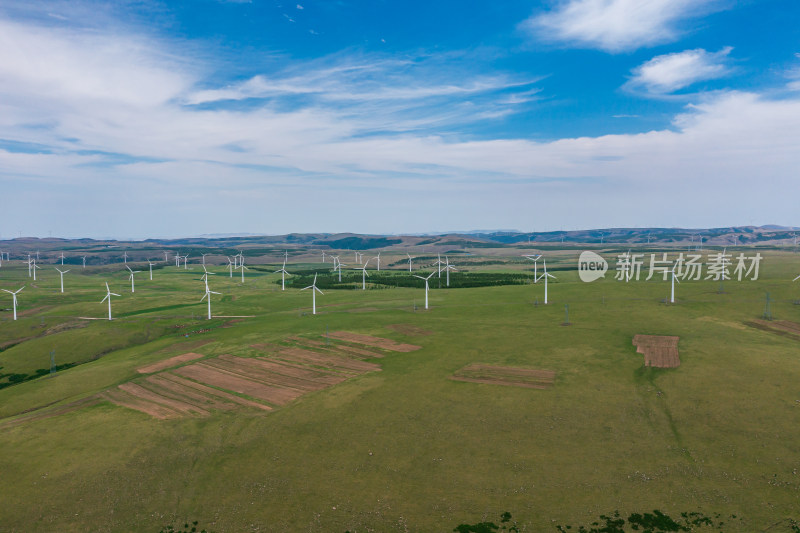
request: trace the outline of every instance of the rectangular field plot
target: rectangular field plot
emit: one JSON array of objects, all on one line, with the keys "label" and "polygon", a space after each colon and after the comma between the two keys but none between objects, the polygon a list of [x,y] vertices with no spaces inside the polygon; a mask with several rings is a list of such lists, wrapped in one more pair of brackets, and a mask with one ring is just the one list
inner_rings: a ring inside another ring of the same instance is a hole
[{"label": "rectangular field plot", "polygon": [[644,365],[659,368],[674,368],[680,366],[680,362],[678,350],[678,345],[679,337],[673,336],[635,335],[633,339],[633,345],[637,347],[637,352],[644,355]]},{"label": "rectangular field plot", "polygon": [[389,339],[367,335],[343,331],[330,332],[330,337],[335,339],[382,349],[391,351],[402,352],[408,352],[420,349],[421,347],[416,345],[401,343]]}]

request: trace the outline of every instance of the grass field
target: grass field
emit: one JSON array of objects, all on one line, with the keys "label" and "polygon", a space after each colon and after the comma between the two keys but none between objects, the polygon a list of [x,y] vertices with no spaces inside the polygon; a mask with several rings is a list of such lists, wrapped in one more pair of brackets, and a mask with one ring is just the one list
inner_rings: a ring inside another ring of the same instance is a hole
[{"label": "grass field", "polygon": [[[610,511],[698,511],[740,516],[726,531],[762,531],[788,517],[800,517],[800,340],[746,324],[762,317],[769,291],[773,318],[800,323],[800,284],[789,281],[800,273],[797,254],[766,251],[759,281],[724,282],[687,281],[678,285],[676,306],[664,304],[670,285],[663,281],[614,282],[612,273],[595,283],[581,283],[575,270],[577,250],[548,252],[548,267],[559,279],[549,285],[549,305],[543,305],[543,284],[444,289],[432,284],[429,311],[423,310],[424,286],[353,290],[326,289],[312,317],[310,291],[280,290],[280,275],[250,270],[243,285],[219,265],[210,279],[213,315],[250,317],[206,319],[201,266],[156,268],[152,283],[146,271],[138,275],[133,295],[125,272],[107,266],[72,269],[65,277],[66,294],[58,293],[58,272],[44,266],[33,285],[22,262],[4,262],[0,272],[0,289],[26,288],[19,294],[19,320],[11,322],[11,296],[0,292],[0,384],[23,381],[0,389],[0,487],[3,502],[0,531],[153,531],[189,518],[214,531],[450,531],[459,523],[493,519],[506,510],[529,531],[555,531],[555,524],[582,524]],[[324,343],[326,331],[367,334],[421,347],[365,360],[381,367],[307,394],[271,411],[244,408],[163,420],[95,398],[101,392],[143,377],[136,369],[187,352],[214,356],[265,357],[254,345],[285,346],[289,336]],[[450,377],[472,364],[554,371],[555,383],[543,389],[465,382]],[[631,339],[637,334],[679,336],[680,366],[672,369],[646,368]],[[106,317],[104,280],[120,296],[111,302],[115,321],[83,319]],[[472,272],[504,272],[504,266],[488,260]],[[49,376],[51,350],[58,365],[75,365]],[[525,265],[515,261],[507,270],[518,273]],[[323,268],[307,262],[297,270]],[[570,325],[562,325],[568,303]],[[787,531],[783,522],[768,531]]]}]

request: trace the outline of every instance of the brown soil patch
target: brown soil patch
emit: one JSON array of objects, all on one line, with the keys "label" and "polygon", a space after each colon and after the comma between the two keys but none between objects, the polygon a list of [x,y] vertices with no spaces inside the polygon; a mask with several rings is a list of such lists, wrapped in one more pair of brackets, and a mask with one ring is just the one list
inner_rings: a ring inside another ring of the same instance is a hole
[{"label": "brown soil patch", "polygon": [[794,322],[782,320],[768,321],[759,319],[744,323],[748,326],[791,338],[796,340],[800,340],[800,324]]},{"label": "brown soil patch", "polygon": [[397,352],[408,352],[417,350],[421,348],[420,346],[408,344],[400,343],[392,340],[379,337],[342,331],[331,332],[329,336],[341,340]]},{"label": "brown soil patch", "polygon": [[175,418],[182,415],[178,412],[173,410],[163,405],[144,400],[136,396],[130,394],[119,388],[110,389],[100,393],[101,397],[117,405],[139,411],[159,419]]},{"label": "brown soil patch", "polygon": [[471,364],[455,372],[451,378],[452,380],[480,383],[522,387],[540,389],[546,389],[552,387],[555,379],[555,372],[547,370],[541,370],[487,365],[483,364]]},{"label": "brown soil patch", "polygon": [[191,352],[180,355],[174,356],[170,358],[144,366],[137,369],[138,373],[152,373],[174,367],[186,362],[196,360],[205,356],[202,354],[201,354]]},{"label": "brown soil patch", "polygon": [[298,337],[288,337],[286,341],[293,341],[298,347],[305,348],[312,348],[316,350],[322,350],[329,353],[334,353],[338,352],[342,354],[353,355],[363,358],[380,358],[385,357],[383,353],[373,351],[363,348],[340,343],[329,343]]},{"label": "brown soil patch", "polygon": [[432,334],[432,331],[410,324],[394,324],[392,325],[387,325],[386,327],[393,330],[405,335],[424,336]]},{"label": "brown soil patch", "polygon": [[185,387],[198,390],[208,395],[215,396],[240,405],[269,411],[273,409],[270,406],[249,400],[233,394],[213,388],[191,380],[183,378],[169,372],[158,376],[170,380]]},{"label": "brown soil patch", "polygon": [[136,383],[128,382],[118,386],[118,388],[129,394],[142,400],[166,406],[176,412],[188,415],[195,414],[205,415],[209,412],[190,403],[159,395],[148,389]]},{"label": "brown soil patch", "polygon": [[284,405],[299,396],[302,392],[298,390],[271,386],[261,382],[252,380],[235,373],[212,367],[202,363],[198,363],[176,369],[174,373],[212,386],[246,395],[276,405]]},{"label": "brown soil patch", "polygon": [[380,371],[380,366],[376,364],[329,354],[324,354],[300,348],[286,348],[276,356],[291,363],[300,363],[352,374],[358,374],[373,371]]},{"label": "brown soil patch", "polygon": [[326,387],[326,384],[305,379],[276,373],[266,368],[255,365],[249,365],[240,361],[244,358],[239,358],[231,356],[230,359],[214,359],[204,362],[208,366],[247,379],[261,383],[267,386],[283,389],[292,389],[299,394],[313,390],[319,390]]},{"label": "brown soil patch", "polygon": [[672,336],[635,335],[633,339],[633,345],[637,347],[637,353],[644,354],[644,365],[659,368],[674,368],[680,365],[678,346],[679,337]]},{"label": "brown soil patch", "polygon": [[242,368],[246,371],[251,370],[259,372],[267,372],[271,375],[278,376],[282,378],[295,378],[304,382],[310,382],[322,384],[326,386],[333,385],[345,380],[346,377],[336,374],[328,372],[271,360],[250,358],[242,358],[229,355],[221,355],[218,360],[225,361],[230,361]]},{"label": "brown soil patch", "polygon": [[206,394],[198,390],[175,382],[158,375],[148,377],[141,385],[159,395],[188,404],[191,404],[204,409],[210,409],[229,410],[235,408],[236,404],[222,400],[218,396]]}]

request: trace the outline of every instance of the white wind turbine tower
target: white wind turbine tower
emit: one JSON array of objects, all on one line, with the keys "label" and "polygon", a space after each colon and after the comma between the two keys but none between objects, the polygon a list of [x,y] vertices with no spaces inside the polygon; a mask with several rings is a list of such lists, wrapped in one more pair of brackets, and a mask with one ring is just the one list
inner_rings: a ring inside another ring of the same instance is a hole
[{"label": "white wind turbine tower", "polygon": [[322,252],[322,261],[324,264],[325,260],[326,254],[324,250]]},{"label": "white wind turbine tower", "polygon": [[127,251],[124,251],[123,258],[124,256],[124,263],[127,264],[127,260],[128,256]]},{"label": "white wind turbine tower", "polygon": [[226,256],[229,266],[229,277],[232,278],[232,272],[234,267],[234,263],[235,262],[231,261],[231,258]]},{"label": "white wind turbine tower", "polygon": [[368,262],[361,267],[359,268],[354,268],[354,270],[361,270],[362,272],[362,290],[365,290],[365,283],[366,277],[370,276],[369,275],[366,269],[368,264]]},{"label": "white wind turbine tower", "polygon": [[151,282],[152,280],[152,268],[154,264],[155,263],[151,262],[148,258],[149,270],[149,276]]},{"label": "white wind turbine tower", "polygon": [[543,265],[544,273],[538,278],[540,279],[544,278],[544,304],[547,305],[548,303],[548,278],[556,279],[556,277],[552,275],[547,273],[546,264],[546,259],[543,259]]},{"label": "white wind turbine tower", "polygon": [[28,271],[29,279],[31,276],[32,260],[29,253],[28,256]]},{"label": "white wind turbine tower", "polygon": [[244,284],[244,271],[249,269],[244,265],[243,258],[242,259],[239,267],[241,270],[241,283]]},{"label": "white wind turbine tower", "polygon": [[142,271],[133,271],[130,267],[126,265],[126,268],[129,270],[130,274],[129,278],[131,282],[131,292],[133,293],[135,292],[134,281],[134,274]]},{"label": "white wind turbine tower", "polygon": [[83,267],[85,270],[86,264],[86,256],[82,256]]},{"label": "white wind turbine tower", "polygon": [[282,268],[274,272],[277,273],[281,273],[282,275],[282,291],[286,290],[285,289],[285,276],[290,274],[286,271],[285,267],[286,265],[286,260],[285,258]]},{"label": "white wind turbine tower", "polygon": [[17,295],[20,291],[24,289],[25,286],[24,286],[16,291],[11,291],[4,289],[2,289],[3,291],[8,293],[12,295],[13,303],[13,320],[16,321],[17,319]]},{"label": "white wind turbine tower", "polygon": [[200,279],[204,280],[206,287],[207,290],[208,288],[208,275],[215,275],[215,273],[207,272],[206,268],[204,264],[202,267],[204,271],[203,277],[202,275]]},{"label": "white wind turbine tower", "polygon": [[412,276],[421,279],[425,281],[425,309],[428,309],[428,300],[429,282],[430,278],[434,275],[434,271],[426,277],[424,277],[416,275]]},{"label": "white wind turbine tower", "polygon": [[408,259],[408,264],[409,272],[413,271],[412,270],[412,258],[409,253],[407,253]]},{"label": "white wind turbine tower", "polygon": [[441,266],[445,263],[441,261],[441,258],[440,253],[437,253],[438,258],[436,263],[433,264],[437,265],[438,274],[438,278],[442,277],[441,276]]},{"label": "white wind turbine tower", "polygon": [[184,269],[186,270],[188,269],[187,262],[188,264],[188,259],[189,255],[188,254],[184,256]]},{"label": "white wind turbine tower", "polygon": [[338,270],[338,280],[341,284],[342,278],[342,272],[341,270],[344,265],[346,268],[346,265],[344,264],[339,260],[337,260],[337,267],[336,267]]},{"label": "white wind turbine tower", "polygon": [[62,251],[60,256],[61,262],[61,266],[65,265],[64,264],[64,259],[65,259],[63,251]]},{"label": "white wind turbine tower", "polygon": [[543,256],[540,254],[531,254],[527,255],[523,255],[523,257],[527,258],[532,261],[534,262],[534,283],[538,283],[538,275],[537,271],[538,265],[538,260]]},{"label": "white wind turbine tower", "polygon": [[41,268],[38,266],[37,265],[35,260],[34,260],[32,265],[33,279],[35,282],[36,280],[36,270]]},{"label": "white wind turbine tower", "polygon": [[212,255],[209,253],[203,253],[201,254],[202,260],[202,265],[205,265],[205,257],[208,255]]},{"label": "white wind turbine tower", "polygon": [[168,251],[164,251],[165,262],[168,262],[169,256],[169,255]]},{"label": "white wind turbine tower", "polygon": [[175,258],[176,264],[175,266],[179,268],[180,267],[180,263],[181,255],[178,253],[176,253]]},{"label": "white wind turbine tower", "polygon": [[457,271],[457,269],[450,264],[449,261],[448,257],[446,256],[445,268],[444,269],[446,272],[446,286],[449,287],[449,275],[450,271]]},{"label": "white wind turbine tower", "polygon": [[219,295],[222,293],[215,292],[210,290],[207,283],[207,277],[206,279],[205,293],[201,300],[202,300],[207,298],[208,310],[207,319],[210,320],[212,319],[211,308],[211,294],[215,294]]},{"label": "white wind turbine tower", "polygon": [[381,252],[379,252],[377,256],[372,259],[376,259],[377,263],[377,271],[380,272],[380,256]]},{"label": "white wind turbine tower", "polygon": [[115,293],[111,293],[107,282],[105,282],[107,290],[107,294],[106,297],[100,302],[103,303],[107,298],[108,300],[108,321],[112,320],[111,309],[111,296],[119,296],[121,295]]},{"label": "white wind turbine tower", "polygon": [[681,280],[677,280],[675,272],[675,268],[674,265],[671,271],[671,290],[670,303],[674,304],[675,302],[675,284],[676,280],[679,284]]},{"label": "white wind turbine tower", "polygon": [[317,274],[316,273],[312,285],[301,289],[302,290],[312,289],[312,314],[316,315],[316,309],[315,296],[316,292],[325,295],[320,289],[316,287]]},{"label": "white wind turbine tower", "polygon": [[62,271],[56,267],[55,268],[60,274],[60,293],[64,293],[63,275],[68,272],[71,270],[68,270]]}]

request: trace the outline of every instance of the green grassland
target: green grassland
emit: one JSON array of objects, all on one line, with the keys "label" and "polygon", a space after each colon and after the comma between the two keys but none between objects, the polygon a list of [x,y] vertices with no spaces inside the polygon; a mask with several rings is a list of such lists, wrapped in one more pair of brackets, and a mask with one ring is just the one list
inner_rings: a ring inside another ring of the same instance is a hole
[{"label": "green grassland", "polygon": [[[33,284],[23,262],[4,262],[0,272],[0,288],[19,289],[19,320],[11,322],[11,296],[0,292],[0,385],[12,375],[26,375],[28,380],[0,388],[0,531],[153,531],[189,518],[214,531],[451,531],[456,524],[491,519],[508,510],[529,531],[554,531],[557,524],[584,524],[609,511],[698,511],[740,516],[726,531],[761,531],[787,517],[800,517],[800,341],[745,325],[763,314],[768,291],[774,318],[800,322],[800,284],[789,281],[800,273],[797,254],[765,251],[759,281],[724,282],[688,281],[679,284],[676,305],[665,305],[670,285],[662,280],[617,282],[612,273],[592,284],[581,283],[575,270],[578,250],[548,251],[548,269],[559,278],[549,285],[550,305],[544,306],[542,283],[446,289],[431,281],[430,310],[423,310],[424,282],[370,285],[368,291],[352,290],[361,273],[347,275],[346,290],[336,290],[329,264],[290,264],[287,269],[326,275],[325,294],[317,297],[318,315],[310,315],[311,295],[298,282],[280,291],[280,275],[252,269],[242,279],[221,266],[212,267],[213,314],[254,318],[206,320],[201,266],[156,268],[151,282],[144,263],[133,295],[123,267],[74,267],[65,277],[66,294],[58,293],[58,272],[44,266]],[[245,410],[215,413],[208,417],[161,420],[103,401],[68,410],[64,408],[138,376],[137,367],[186,351],[256,357],[251,343],[277,343],[294,334],[316,339],[328,330],[364,333],[420,345],[422,349],[375,359],[383,369],[305,396],[270,413]],[[555,385],[546,391],[448,380],[458,369],[476,362],[556,371]],[[635,334],[678,335],[682,366],[675,369],[646,368],[630,342]],[[526,273],[529,266],[513,258],[507,267],[474,255],[470,274]],[[114,321],[84,319],[106,317],[105,280],[118,295],[112,302]],[[405,335],[386,326],[406,323],[432,332],[428,335]],[[400,255],[385,258],[399,278],[405,266]],[[75,365],[49,376],[51,349],[59,365]],[[567,303],[571,325],[562,325]]]}]

